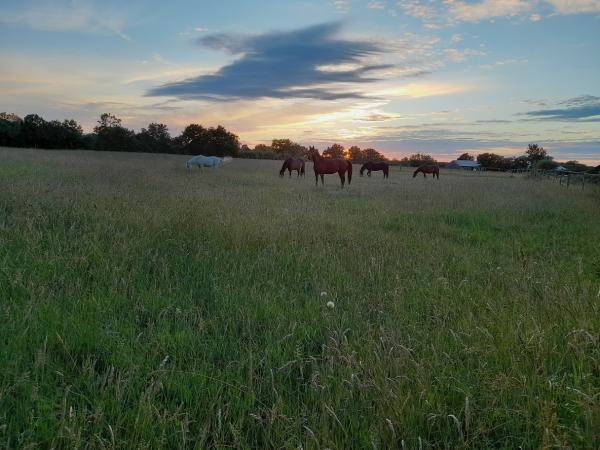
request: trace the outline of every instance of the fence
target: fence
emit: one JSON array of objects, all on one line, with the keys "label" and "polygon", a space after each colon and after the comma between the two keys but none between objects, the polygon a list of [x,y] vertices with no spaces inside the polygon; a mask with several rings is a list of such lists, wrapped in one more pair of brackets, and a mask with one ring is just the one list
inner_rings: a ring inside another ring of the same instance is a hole
[{"label": "fence", "polygon": [[553,181],[563,186],[570,187],[580,187],[583,191],[587,185],[594,184],[600,184],[600,174],[595,174],[584,172],[563,171],[549,170],[539,170],[533,169],[529,171],[530,176],[536,179],[547,180]]}]

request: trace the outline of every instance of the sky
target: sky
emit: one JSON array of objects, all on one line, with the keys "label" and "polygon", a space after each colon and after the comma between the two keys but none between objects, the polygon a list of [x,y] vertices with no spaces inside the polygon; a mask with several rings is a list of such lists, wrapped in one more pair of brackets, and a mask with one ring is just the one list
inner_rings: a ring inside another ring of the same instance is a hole
[{"label": "sky", "polygon": [[454,159],[462,153],[492,152],[508,156],[522,155],[530,142],[539,144],[559,161],[600,162],[600,0],[257,0],[221,1],[22,0],[18,2],[0,2],[0,110],[23,116],[34,112],[49,120],[75,119],[89,132],[104,111],[117,115],[126,127],[138,130],[152,122],[166,123],[174,136],[188,124],[223,125],[251,146],[280,137],[323,148],[335,142],[374,148],[394,158],[418,152],[427,153],[442,161]]}]

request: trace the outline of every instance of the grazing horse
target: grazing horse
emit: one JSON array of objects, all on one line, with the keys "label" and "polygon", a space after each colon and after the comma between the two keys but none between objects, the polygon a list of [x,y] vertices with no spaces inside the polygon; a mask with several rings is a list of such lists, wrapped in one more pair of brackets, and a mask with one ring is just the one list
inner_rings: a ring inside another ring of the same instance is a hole
[{"label": "grazing horse", "polygon": [[362,165],[360,172],[360,176],[363,176],[364,171],[367,170],[367,176],[371,178],[371,171],[383,171],[384,179],[389,178],[389,165],[384,162],[375,162],[369,161]]},{"label": "grazing horse", "polygon": [[343,188],[346,181],[346,172],[348,172],[348,186],[352,180],[352,164],[350,161],[343,159],[334,159],[324,158],[319,154],[319,150],[311,146],[308,150],[308,154],[313,162],[313,167],[315,171],[315,185],[319,185],[319,174],[321,177],[321,185],[324,186],[325,182],[323,175],[327,174],[336,173],[340,176],[340,180]]},{"label": "grazing horse", "polygon": [[280,177],[283,177],[286,169],[288,170],[290,178],[293,170],[297,170],[297,176],[305,176],[305,161],[301,159],[292,158],[290,157],[284,161],[283,165],[280,171]]},{"label": "grazing horse", "polygon": [[439,179],[439,167],[436,165],[424,165],[419,167],[414,171],[413,178],[419,173],[423,173],[423,174],[426,179],[426,174],[428,173],[433,174],[433,178],[437,177],[438,181]]},{"label": "grazing horse", "polygon": [[197,166],[201,169],[204,167],[211,167],[216,168],[223,164],[229,163],[232,159],[229,157],[219,158],[221,157],[212,156],[196,155],[186,162],[186,166],[191,173],[192,166]]}]

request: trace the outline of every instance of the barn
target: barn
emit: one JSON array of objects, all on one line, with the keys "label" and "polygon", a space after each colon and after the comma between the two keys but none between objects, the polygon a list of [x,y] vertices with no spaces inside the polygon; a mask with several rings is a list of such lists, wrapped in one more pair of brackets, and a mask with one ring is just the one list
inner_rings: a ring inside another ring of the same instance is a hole
[{"label": "barn", "polygon": [[449,168],[453,168],[467,170],[479,170],[481,169],[481,165],[480,163],[476,161],[466,160],[454,160],[449,163],[447,167]]}]

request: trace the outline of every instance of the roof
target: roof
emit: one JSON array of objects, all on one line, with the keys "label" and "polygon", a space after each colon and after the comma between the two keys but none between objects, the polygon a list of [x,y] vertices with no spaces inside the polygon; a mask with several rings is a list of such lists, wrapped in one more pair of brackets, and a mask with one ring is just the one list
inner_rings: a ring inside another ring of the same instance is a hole
[{"label": "roof", "polygon": [[477,168],[481,166],[480,162],[468,160],[455,160],[450,163],[454,164],[460,167],[473,168]]}]

